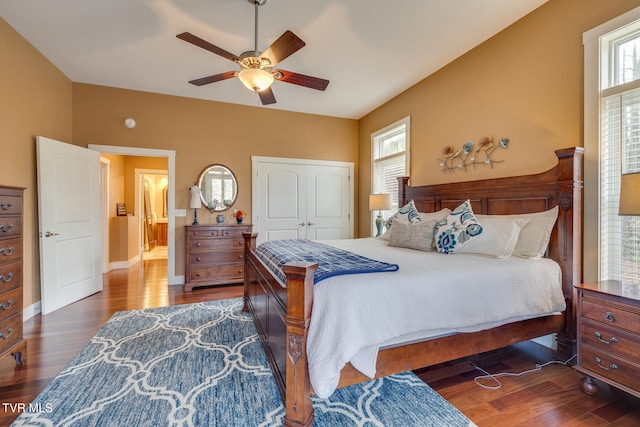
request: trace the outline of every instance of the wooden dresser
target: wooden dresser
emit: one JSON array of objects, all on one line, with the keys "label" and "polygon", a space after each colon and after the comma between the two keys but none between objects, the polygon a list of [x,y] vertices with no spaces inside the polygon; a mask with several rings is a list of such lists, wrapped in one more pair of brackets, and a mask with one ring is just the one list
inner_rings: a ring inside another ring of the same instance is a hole
[{"label": "wooden dresser", "polygon": [[244,280],[244,265],[243,240],[242,233],[252,231],[252,224],[225,224],[221,225],[186,225],[186,265],[184,290],[191,291],[193,287],[227,284],[242,284]]},{"label": "wooden dresser", "polygon": [[0,360],[12,355],[18,365],[23,364],[26,357],[26,342],[23,338],[23,234],[22,230],[23,194],[24,188],[0,186]]},{"label": "wooden dresser", "polygon": [[595,283],[583,284],[575,286],[577,294],[578,344],[578,363],[574,368],[586,376],[579,381],[583,391],[590,396],[599,390],[595,378],[640,398],[640,286],[636,284],[623,284],[617,281],[602,281]]}]

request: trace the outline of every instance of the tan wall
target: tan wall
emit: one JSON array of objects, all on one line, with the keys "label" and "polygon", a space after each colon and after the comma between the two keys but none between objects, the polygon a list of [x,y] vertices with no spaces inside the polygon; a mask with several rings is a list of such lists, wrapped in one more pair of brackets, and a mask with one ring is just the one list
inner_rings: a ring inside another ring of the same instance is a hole
[{"label": "tan wall", "polygon": [[[220,162],[230,168],[238,178],[239,195],[234,207],[251,212],[251,155],[357,162],[357,121],[337,118],[280,111],[267,108],[250,107],[98,86],[73,83],[74,143],[81,146],[93,144],[171,150],[176,151],[176,209],[187,209],[187,217],[176,217],[176,275],[184,275],[184,225],[192,223],[192,211],[188,209],[190,194],[188,189],[207,165]],[[213,217],[204,209],[199,209],[199,223],[213,222]],[[135,118],[137,125],[132,129],[125,128],[122,121],[127,117]],[[126,204],[133,204],[132,192],[125,190]]]},{"label": "tan wall", "polygon": [[[552,167],[555,161],[554,149],[583,145],[583,56],[582,33],[614,17],[640,5],[638,0],[552,0],[513,25],[359,120],[359,178],[360,194],[368,194],[371,188],[371,133],[407,116],[411,116],[411,182],[416,185],[442,183],[539,172]],[[446,144],[459,147],[467,140],[477,142],[486,135],[511,138],[509,148],[495,155],[504,161],[493,169],[484,167],[469,171],[444,174],[437,160]],[[369,233],[369,215],[366,197],[360,197],[360,236]]]},{"label": "tan wall", "polygon": [[41,135],[64,141],[70,141],[72,136],[72,84],[62,73],[4,21],[0,18],[0,147],[2,163],[0,170],[0,184],[26,187],[24,203],[24,261],[23,266],[24,303],[27,307],[40,299],[38,237],[35,136]]}]

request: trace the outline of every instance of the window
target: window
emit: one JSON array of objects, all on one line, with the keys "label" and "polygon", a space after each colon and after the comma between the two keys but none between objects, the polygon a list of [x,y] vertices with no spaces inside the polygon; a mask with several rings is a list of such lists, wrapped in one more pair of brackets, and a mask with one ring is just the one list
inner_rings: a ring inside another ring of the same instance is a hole
[{"label": "window", "polygon": [[601,38],[600,47],[602,53],[600,66],[603,78],[600,84],[600,129],[599,133],[600,145],[599,153],[600,177],[599,199],[600,249],[600,280],[611,279],[640,284],[640,218],[631,216],[619,216],[620,174],[632,172],[640,172],[640,24],[624,27]]},{"label": "window", "polygon": [[[372,188],[371,193],[375,194],[379,193],[392,195],[392,209],[388,211],[383,211],[382,214],[385,219],[394,213],[398,208],[398,183],[397,178],[403,176],[408,176],[409,172],[409,146],[410,118],[408,117],[390,125],[383,129],[372,134],[371,138],[372,142]],[[373,230],[374,218],[378,212],[372,212],[371,217],[372,230]]]}]

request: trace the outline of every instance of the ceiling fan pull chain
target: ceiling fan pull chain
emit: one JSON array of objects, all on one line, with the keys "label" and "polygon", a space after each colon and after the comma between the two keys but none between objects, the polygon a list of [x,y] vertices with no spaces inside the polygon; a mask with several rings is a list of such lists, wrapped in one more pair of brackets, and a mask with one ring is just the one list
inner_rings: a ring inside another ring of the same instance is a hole
[{"label": "ceiling fan pull chain", "polygon": [[257,53],[258,49],[258,8],[260,4],[259,5],[260,1],[254,0],[254,7],[255,13],[254,11],[255,16],[254,23],[255,21],[254,30],[254,49]]}]

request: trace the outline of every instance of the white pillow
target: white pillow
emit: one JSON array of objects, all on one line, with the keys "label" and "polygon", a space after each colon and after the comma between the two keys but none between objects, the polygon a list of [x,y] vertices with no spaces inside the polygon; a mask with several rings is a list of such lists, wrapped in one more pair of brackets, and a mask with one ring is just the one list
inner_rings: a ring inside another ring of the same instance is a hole
[{"label": "white pillow", "polygon": [[522,228],[519,237],[513,251],[512,256],[527,258],[540,258],[544,256],[549,242],[551,233],[557,219],[559,208],[556,206],[546,211],[526,214],[506,215],[477,215],[478,221],[483,221],[483,217],[488,217],[495,216],[507,218],[523,218],[531,220]]},{"label": "white pillow", "polygon": [[419,215],[422,221],[426,221],[435,220],[437,221],[446,218],[451,212],[451,210],[447,208],[444,208],[439,211],[435,212],[431,212],[427,213],[423,212],[419,212]]},{"label": "white pillow", "polygon": [[394,221],[389,232],[389,246],[406,248],[430,252],[432,251],[433,236],[436,219],[415,223],[408,223],[401,221]]},{"label": "white pillow", "polygon": [[437,222],[434,233],[434,239],[437,251],[441,253],[450,254],[458,251],[483,232],[483,228],[478,222],[472,210],[470,201],[467,200],[456,208],[445,218]]},{"label": "white pillow", "polygon": [[527,218],[511,218],[504,216],[486,216],[478,215],[477,218],[483,230],[481,234],[470,240],[467,244],[455,252],[458,253],[470,253],[483,255],[498,258],[505,258],[512,255],[522,229],[531,220]]}]

